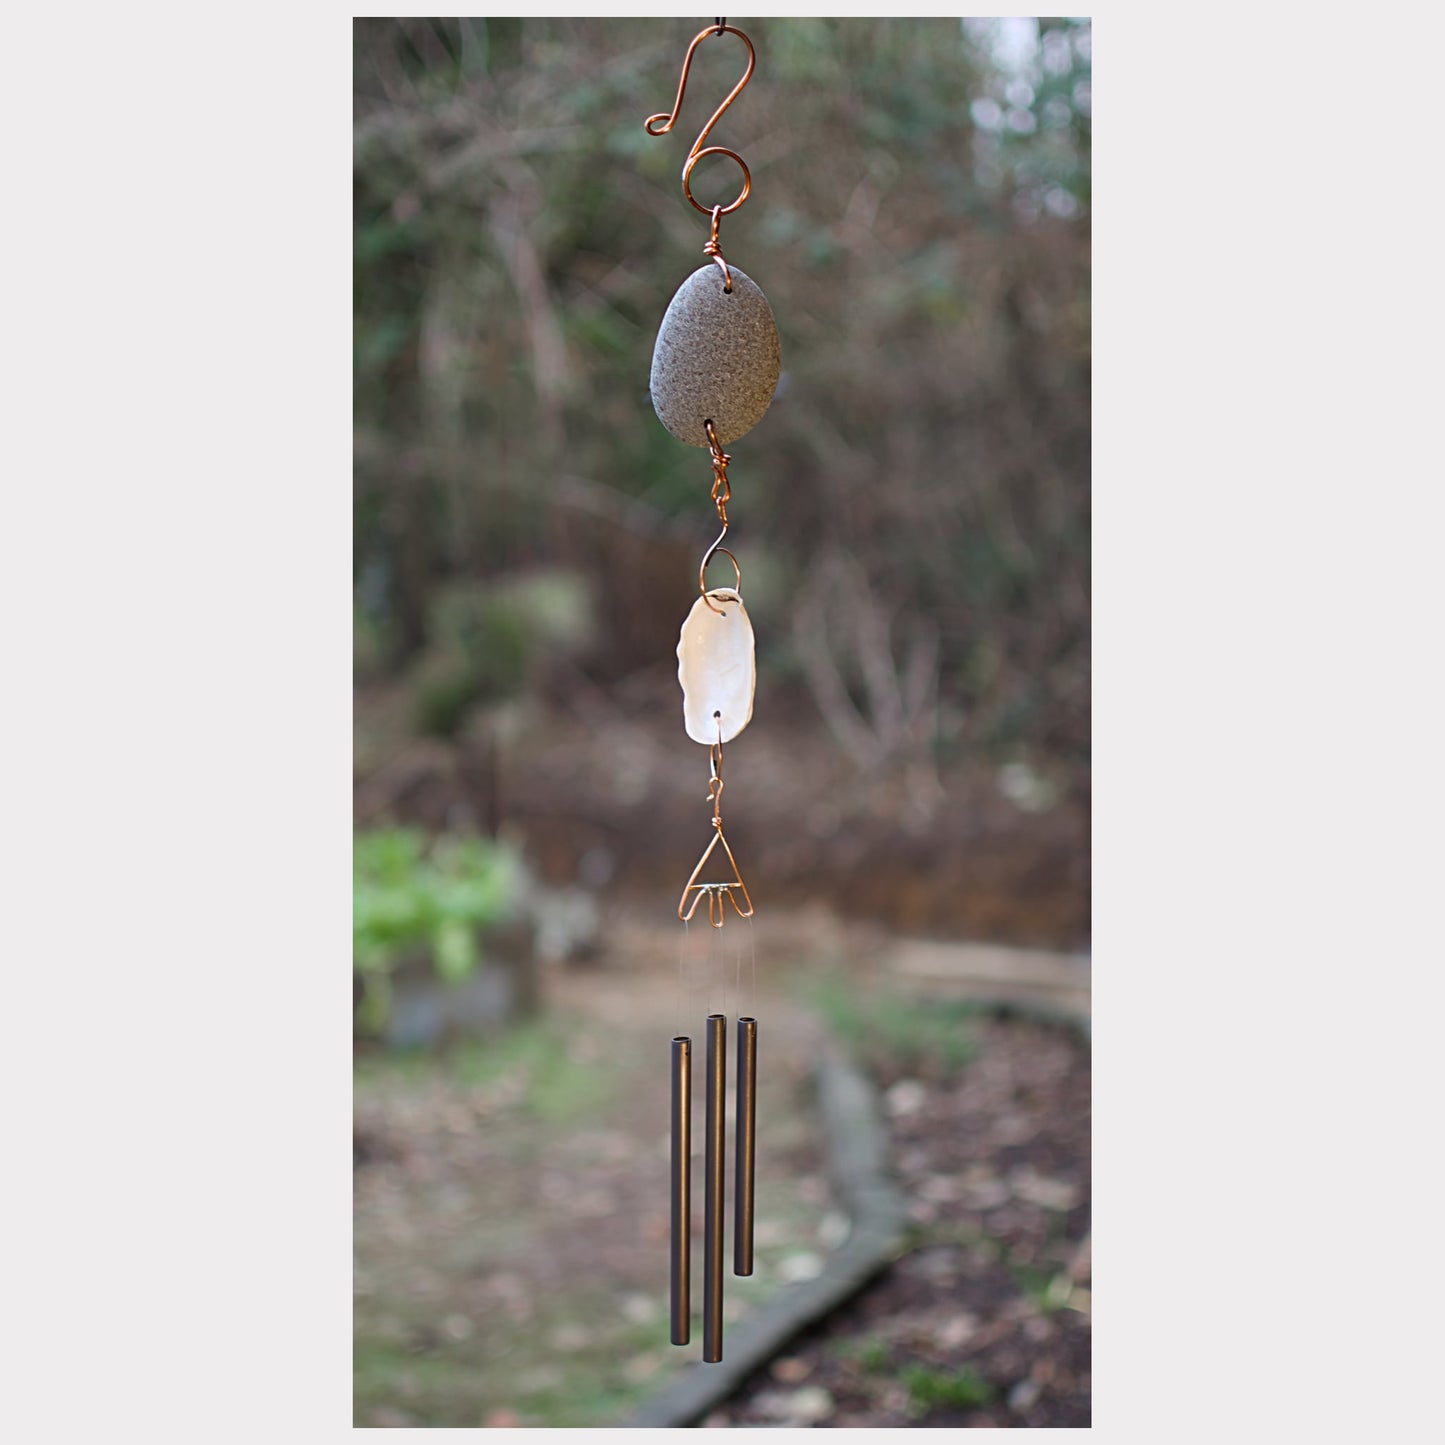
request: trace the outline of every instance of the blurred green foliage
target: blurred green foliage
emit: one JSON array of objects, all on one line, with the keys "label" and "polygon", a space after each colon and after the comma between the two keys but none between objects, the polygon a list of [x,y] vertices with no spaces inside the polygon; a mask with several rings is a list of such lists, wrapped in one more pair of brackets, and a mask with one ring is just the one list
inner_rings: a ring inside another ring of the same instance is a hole
[{"label": "blurred green foliage", "polygon": [[910,1414],[920,1415],[936,1408],[972,1408],[988,1403],[995,1394],[994,1387],[974,1370],[955,1370],[912,1364],[904,1368],[900,1379],[908,1391]]},{"label": "blurred green foliage", "polygon": [[515,902],[520,874],[516,860],[504,846],[474,838],[444,837],[428,842],[420,832],[408,829],[387,829],[356,833],[353,844],[353,959],[363,990],[357,1021],[366,1032],[377,1033],[385,1027],[390,1007],[392,970],[413,956],[426,958],[441,980],[455,985],[471,975],[482,959],[477,930],[506,918]]},{"label": "blurred green foliage", "polygon": [[580,577],[552,569],[488,585],[460,579],[439,584],[429,602],[427,644],[411,666],[418,729],[427,735],[454,736],[473,707],[523,696],[535,671],[546,657],[570,657],[589,637],[587,592]]},{"label": "blurred green foliage", "polygon": [[[1040,1314],[1047,1315],[1070,1307],[1076,1286],[1066,1271],[1035,1264],[1023,1263],[1004,1257],[1000,1260],[1008,1270],[1023,1293],[1027,1295]],[[1057,1234],[1058,1222],[1056,1217],[1051,1224],[1052,1232]]]},{"label": "blurred green foliage", "polygon": [[[771,413],[732,448],[735,538],[788,583],[756,618],[765,666],[829,720],[852,708],[863,726],[841,740],[864,766],[906,750],[1032,749],[1079,762],[1088,750],[1090,23],[1086,20],[762,19],[746,22],[759,56],[755,78],[710,139],[737,148],[753,167],[753,197],[722,225],[724,251],[768,292],[781,331],[784,378]],[[670,103],[694,20],[406,19],[355,20],[355,216],[356,584],[360,608],[386,643],[387,669],[413,681],[421,728],[448,734],[501,690],[544,688],[556,639],[484,610],[478,645],[459,667],[443,600],[452,587],[548,572],[572,575],[607,622],[574,645],[575,664],[602,686],[669,659],[709,523],[710,468],[655,420],[646,391],[655,329],[677,285],[704,260],[705,221],[682,198],[677,176],[692,136],[741,71],[733,36],[700,45],[678,130],[662,140],[644,134],[642,119]],[[715,157],[698,166],[693,187],[703,203],[732,197],[737,169]],[[801,598],[817,598],[824,621],[805,626]],[[1000,47],[1001,24],[1028,44]]]},{"label": "blurred green foliage", "polygon": [[521,1023],[485,1043],[471,1042],[455,1047],[445,1061],[453,1078],[466,1089],[484,1089],[505,1078],[517,1084],[518,1107],[545,1124],[575,1126],[605,1114],[614,1101],[611,1079],[599,1071],[594,1060],[580,1058],[571,1046],[576,1041],[570,1020],[549,1018]]},{"label": "blurred green foliage", "polygon": [[836,1347],[839,1358],[868,1373],[883,1373],[889,1366],[892,1352],[888,1339],[877,1335],[869,1335],[854,1339],[848,1339]]}]

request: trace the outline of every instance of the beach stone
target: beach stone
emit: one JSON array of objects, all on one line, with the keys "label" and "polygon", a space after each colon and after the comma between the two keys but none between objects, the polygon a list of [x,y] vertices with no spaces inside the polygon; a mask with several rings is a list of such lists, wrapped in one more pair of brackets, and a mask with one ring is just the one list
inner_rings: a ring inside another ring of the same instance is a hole
[{"label": "beach stone", "polygon": [[681,441],[700,447],[709,446],[704,421],[712,419],[720,446],[749,432],[769,409],[781,371],[778,332],[766,297],[747,275],[731,264],[732,292],[725,292],[723,273],[712,261],[684,281],[669,305],[659,329],[652,360],[650,388],[655,411],[668,430]]}]

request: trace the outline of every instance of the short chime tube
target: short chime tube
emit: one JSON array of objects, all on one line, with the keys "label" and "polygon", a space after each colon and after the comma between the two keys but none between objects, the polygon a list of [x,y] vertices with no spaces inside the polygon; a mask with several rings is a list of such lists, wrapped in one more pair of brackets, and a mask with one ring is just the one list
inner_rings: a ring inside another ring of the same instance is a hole
[{"label": "short chime tube", "polygon": [[711,1014],[707,1018],[705,1141],[705,1250],[704,1254],[703,1361],[718,1362],[722,1360],[725,1160],[724,1155],[726,1046],[724,1014]]},{"label": "short chime tube", "polygon": [[734,1274],[749,1277],[753,1269],[757,1020],[749,1017],[740,1017],[737,1022],[737,1055],[735,1139],[735,1207]]},{"label": "short chime tube", "polygon": [[675,1037],[672,1042],[671,1100],[671,1342],[676,1345],[686,1345],[690,1338],[691,1101],[691,1040],[686,1037]]}]

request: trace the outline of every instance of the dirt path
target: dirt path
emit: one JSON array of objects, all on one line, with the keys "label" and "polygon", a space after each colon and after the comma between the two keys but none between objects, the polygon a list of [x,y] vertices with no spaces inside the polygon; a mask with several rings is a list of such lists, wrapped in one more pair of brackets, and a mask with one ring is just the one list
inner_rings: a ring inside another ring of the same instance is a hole
[{"label": "dirt path", "polygon": [[[360,1426],[587,1426],[616,1420],[700,1351],[670,1346],[666,1313],[668,1209],[668,1046],[679,1012],[677,933],[614,923],[606,966],[549,980],[550,1010],[544,1023],[428,1058],[369,1057],[359,1062],[356,1084],[356,1424]],[[756,1275],[728,1280],[725,1316],[731,1321],[789,1281],[817,1271],[844,1224],[831,1206],[809,1089],[805,1021],[765,975],[760,982],[766,1026],[762,1050]],[[683,1013],[700,1019],[709,1005],[735,1011],[739,960],[712,954],[715,940],[692,931]],[[701,1178],[701,1117],[695,1121],[695,1178]]]}]

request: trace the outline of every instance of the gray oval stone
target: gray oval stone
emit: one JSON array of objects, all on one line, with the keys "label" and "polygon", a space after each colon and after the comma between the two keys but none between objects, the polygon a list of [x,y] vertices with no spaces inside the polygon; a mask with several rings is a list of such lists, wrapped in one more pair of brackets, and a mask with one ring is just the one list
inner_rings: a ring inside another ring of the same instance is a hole
[{"label": "gray oval stone", "polygon": [[748,432],[766,413],[775,392],[780,370],[780,353],[777,329],[765,295],[747,275],[731,264],[732,292],[725,292],[722,271],[711,261],[684,281],[669,305],[660,326],[652,360],[650,390],[657,416],[677,439],[702,448],[709,444],[703,422],[711,419],[720,444],[725,445]]}]

